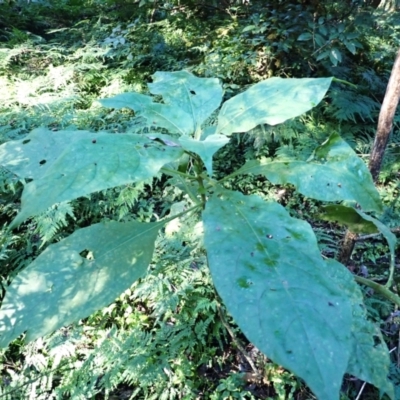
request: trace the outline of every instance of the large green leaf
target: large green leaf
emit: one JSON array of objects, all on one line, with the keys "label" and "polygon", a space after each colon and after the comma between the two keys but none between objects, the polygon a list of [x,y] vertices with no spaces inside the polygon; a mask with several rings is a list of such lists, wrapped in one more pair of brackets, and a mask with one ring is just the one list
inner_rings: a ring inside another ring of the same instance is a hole
[{"label": "large green leaf", "polygon": [[163,223],[120,223],[111,221],[97,224],[77,231],[66,239],[50,246],[32,263],[15,278],[7,289],[0,313],[0,346],[4,347],[23,332],[27,330],[26,339],[30,341],[87,316],[110,303],[136,280],[145,274],[148,265],[152,258],[155,239]]},{"label": "large green leaf", "polygon": [[299,192],[308,197],[323,201],[355,201],[366,211],[382,211],[382,205],[378,191],[375,187],[370,173],[365,164],[339,135],[335,133],[315,151],[314,157],[308,161],[250,161],[237,171],[237,174],[249,173],[265,175],[273,184],[292,184]]},{"label": "large green leaf", "polygon": [[190,137],[186,136],[182,136],[179,140],[185,150],[198,154],[204,163],[204,164],[210,177],[213,173],[212,166],[212,159],[214,154],[222,147],[229,142],[229,138],[224,135],[211,135],[207,136],[205,140],[196,140]]},{"label": "large green leaf", "polygon": [[35,180],[25,185],[22,197],[22,207],[21,211],[13,222],[13,226],[20,223],[28,217],[44,211],[53,204],[74,199],[91,193],[131,182],[144,180],[155,176],[162,166],[179,158],[182,154],[182,149],[165,145],[141,135],[118,135],[106,133],[95,133],[75,131],[67,131],[53,132],[43,129],[32,133],[23,140],[10,142],[0,147],[0,164],[14,172]]},{"label": "large green leaf", "polygon": [[93,140],[96,138],[96,134],[88,131],[79,131],[79,135],[74,134],[76,131],[69,130],[58,132],[54,132],[44,128],[39,128],[32,131],[27,137],[22,140],[10,141],[0,146],[0,164],[21,178],[34,179],[38,179],[43,176],[59,157],[64,150],[73,142],[80,139]]},{"label": "large green leaf", "polygon": [[381,333],[378,327],[366,319],[366,315],[365,308],[363,304],[363,296],[359,287],[354,281],[352,274],[341,264],[334,260],[326,260],[327,272],[334,282],[338,284],[346,297],[348,298],[352,305],[353,314],[352,333],[352,351],[347,368],[347,373],[357,377],[374,385],[393,399],[394,399],[394,391],[392,383],[388,379],[390,362],[388,350]]},{"label": "large green leaf", "polygon": [[147,119],[149,125],[166,129],[170,133],[174,133],[182,135],[193,135],[195,132],[195,122],[192,117],[192,116],[182,109],[173,105],[167,104],[153,103],[151,106],[147,107],[142,111],[139,114]]},{"label": "large green leaf", "polygon": [[191,116],[191,119],[194,121],[195,129],[199,128],[205,121],[220,105],[223,94],[223,89],[218,79],[214,78],[199,78],[186,71],[180,71],[176,72],[156,72],[153,76],[153,83],[148,84],[151,93],[162,96],[165,103],[181,109]]},{"label": "large green leaf", "polygon": [[254,85],[249,89],[225,102],[218,117],[218,124],[217,133],[222,133],[227,135],[237,132],[246,132],[258,125],[263,124],[275,125],[300,115],[308,111],[317,105],[324,97],[332,81],[332,78],[320,78],[286,79],[274,77],[258,83]]},{"label": "large green leaf", "polygon": [[160,127],[166,129],[170,133],[175,133],[183,135],[192,135],[199,129],[201,125],[219,106],[222,99],[223,91],[218,79],[212,78],[198,78],[186,71],[180,71],[176,72],[156,72],[153,76],[153,82],[148,85],[150,92],[155,95],[161,95],[163,98],[163,103],[157,103],[153,102],[151,97],[136,93],[126,93],[115,96],[111,98],[99,100],[103,106],[115,108],[119,109],[123,107],[130,108],[137,112],[140,116],[145,117],[150,125]]},{"label": "large green leaf", "polygon": [[270,358],[304,379],[319,399],[338,400],[343,375],[348,364],[351,347],[350,337],[352,322],[351,307],[339,287],[326,276],[325,265],[320,255],[315,236],[309,224],[291,217],[283,207],[274,202],[267,203],[257,196],[245,196],[239,193],[226,191],[213,195],[207,203],[203,218],[205,233],[205,246],[214,283],[231,314],[249,340]]}]

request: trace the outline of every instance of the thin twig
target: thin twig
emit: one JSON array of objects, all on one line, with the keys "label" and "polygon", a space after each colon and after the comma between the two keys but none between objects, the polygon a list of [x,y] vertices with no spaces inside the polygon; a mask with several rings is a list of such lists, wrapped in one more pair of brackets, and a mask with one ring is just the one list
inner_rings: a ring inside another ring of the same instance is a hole
[{"label": "thin twig", "polygon": [[359,400],[364,389],[366,385],[366,382],[364,382],[355,400]]},{"label": "thin twig", "polygon": [[233,341],[237,347],[249,364],[253,371],[256,375],[258,377],[260,377],[260,373],[255,365],[253,361],[247,352],[244,347],[240,342],[231,328],[226,319],[223,312],[221,307],[218,307],[220,318],[222,323],[227,330]]},{"label": "thin twig", "polygon": [[[377,237],[381,235],[383,233],[379,232],[377,233],[376,233],[365,235],[360,236],[356,238],[357,243],[359,241],[369,240],[369,239]],[[393,233],[400,233],[400,227],[396,227],[389,230],[392,232]]]}]

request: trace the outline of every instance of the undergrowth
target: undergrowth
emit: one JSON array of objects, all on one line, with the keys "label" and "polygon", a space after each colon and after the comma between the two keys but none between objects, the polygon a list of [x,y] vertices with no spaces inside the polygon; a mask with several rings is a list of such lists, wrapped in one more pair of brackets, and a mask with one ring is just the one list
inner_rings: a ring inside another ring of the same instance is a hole
[{"label": "undergrowth", "polygon": [[[98,2],[58,1],[52,7],[47,3],[22,5],[18,2],[3,2],[0,20],[0,143],[21,138],[37,127],[49,127],[55,131],[70,127],[94,131],[139,132],[145,128],[131,110],[113,111],[98,106],[97,99],[128,91],[144,91],[150,76],[157,70],[173,71],[186,68],[202,76],[218,77],[224,82],[226,99],[243,90],[248,85],[271,76],[293,77],[334,75],[357,86],[337,84],[322,104],[311,113],[276,127],[260,126],[244,136],[240,134],[215,157],[215,169],[222,175],[244,164],[247,158],[308,158],[314,148],[335,130],[367,161],[375,131],[376,120],[393,58],[393,47],[398,45],[398,14],[385,15],[375,11],[374,34],[368,33],[371,26],[368,18],[358,25],[352,20],[341,43],[343,62],[333,66],[329,57],[319,59],[319,46],[331,47],[330,36],[339,25],[339,19],[305,24],[299,16],[299,5],[272,8],[256,3],[253,10],[238,8],[222,14],[200,7],[153,6],[155,2],[146,2],[143,8],[124,2]],[[202,227],[192,224],[184,232],[179,225],[169,225],[158,241],[151,273],[119,297],[114,303],[87,319],[27,345],[20,339],[0,353],[1,371],[0,396],[5,399],[124,398],[157,399],[251,399],[255,398],[296,399],[311,398],[306,388],[290,374],[264,359],[256,361],[264,372],[263,383],[250,380],[251,369],[238,346],[241,342],[252,351],[228,316],[232,336],[223,322],[224,309],[213,289],[203,249],[194,246],[196,233]],[[162,177],[139,185],[116,188],[68,203],[58,204],[11,233],[5,228],[19,210],[22,185],[12,174],[2,169],[0,173],[0,279],[3,287],[46,248],[75,230],[102,219],[153,221],[175,211],[168,208],[175,201],[185,202],[177,184]],[[265,178],[246,176],[226,182],[226,187],[279,200],[295,215],[301,215],[315,226],[322,254],[332,258],[337,254],[343,231],[334,224],[316,224],[314,216],[318,209],[318,203],[294,194],[291,187],[272,188]],[[379,189],[387,208],[385,223],[394,228],[400,225],[400,137],[397,117],[382,171]],[[383,277],[388,261],[388,249],[380,237],[358,241],[352,262],[357,273]],[[399,327],[398,312],[382,299],[367,290],[365,295],[369,316],[381,325],[390,349],[397,347]],[[299,47],[298,36],[311,30],[319,29],[326,41],[312,50],[310,41]],[[400,398],[400,376],[398,350],[392,353],[391,377]],[[343,387],[343,398],[355,398],[357,384]],[[360,44],[359,53],[350,54],[352,40]],[[22,7],[17,19],[14,7]]]}]

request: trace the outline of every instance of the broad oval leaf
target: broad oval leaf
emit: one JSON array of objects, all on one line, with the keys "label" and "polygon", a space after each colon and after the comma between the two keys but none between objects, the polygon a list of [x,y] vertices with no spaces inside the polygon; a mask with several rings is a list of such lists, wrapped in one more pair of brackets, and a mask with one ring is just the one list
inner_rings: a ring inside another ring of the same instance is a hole
[{"label": "broad oval leaf", "polygon": [[363,295],[358,285],[355,283],[354,278],[347,268],[335,260],[326,260],[327,272],[331,279],[339,285],[344,295],[350,300],[352,307],[352,313],[353,317],[351,339],[352,343],[351,354],[346,372],[362,380],[374,385],[389,396],[392,400],[395,398],[393,386],[388,378],[390,363],[389,353],[379,328],[367,319],[365,308],[363,301]]},{"label": "broad oval leaf", "polygon": [[111,221],[90,226],[77,231],[65,239],[48,247],[40,256],[18,275],[7,289],[0,313],[0,346],[4,347],[26,330],[26,340],[30,341],[87,316],[110,303],[136,280],[145,274],[153,255],[154,245],[159,229],[163,226],[163,222],[146,224],[137,222],[123,223]]},{"label": "broad oval leaf", "polygon": [[218,79],[214,78],[199,78],[186,71],[178,71],[176,72],[156,72],[153,76],[153,83],[148,84],[151,93],[162,96],[165,103],[182,110],[189,115],[195,126],[195,130],[199,128],[205,121],[220,105],[223,94],[223,89]]},{"label": "broad oval leaf", "polygon": [[[0,150],[0,164],[11,170],[23,174],[35,180],[25,185],[21,200],[22,206],[21,211],[13,221],[12,226],[17,225],[30,216],[41,213],[53,204],[74,199],[97,191],[128,183],[141,181],[155,176],[162,166],[179,158],[183,153],[182,149],[165,145],[141,135],[120,135],[105,133],[95,133],[75,131],[52,132],[47,130],[39,130],[28,136],[23,140],[5,143],[5,150]],[[43,158],[44,163],[38,161],[38,155],[43,153],[49,158]]]},{"label": "broad oval leaf", "polygon": [[374,184],[370,173],[364,162],[360,159],[346,142],[337,134],[333,134],[326,142],[316,149],[313,159],[306,162],[302,161],[279,160],[275,161],[250,161],[237,171],[236,174],[250,173],[263,175],[274,184],[292,184],[299,192],[308,197],[323,201],[355,201],[366,211],[383,211],[380,196]]},{"label": "broad oval leaf", "polygon": [[214,195],[207,203],[203,216],[205,235],[205,246],[214,283],[228,310],[249,340],[270,358],[304,379],[318,398],[326,400],[338,400],[342,379],[349,361],[351,343],[350,339],[352,318],[350,305],[340,288],[327,277],[314,233],[308,223],[292,218],[279,203],[267,203],[257,196],[245,196],[239,193],[225,191]]},{"label": "broad oval leaf", "polygon": [[184,149],[199,155],[203,162],[206,168],[209,175],[212,176],[213,172],[212,167],[212,159],[214,154],[222,147],[229,142],[229,138],[224,135],[213,134],[213,135],[207,136],[205,140],[196,140],[190,137],[186,136],[182,136],[179,141]]},{"label": "broad oval leaf", "polygon": [[222,133],[228,135],[237,132],[247,132],[258,125],[263,124],[275,125],[300,115],[308,111],[317,105],[324,97],[332,81],[332,78],[306,78],[298,79],[296,78],[286,79],[274,77],[258,83],[253,86],[249,89],[225,102],[218,117],[218,122],[217,133]]}]

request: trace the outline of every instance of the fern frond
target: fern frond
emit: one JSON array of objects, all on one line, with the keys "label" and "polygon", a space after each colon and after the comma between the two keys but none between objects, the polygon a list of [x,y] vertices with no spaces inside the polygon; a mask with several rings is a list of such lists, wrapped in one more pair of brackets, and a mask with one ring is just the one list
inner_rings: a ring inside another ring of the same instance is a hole
[{"label": "fern frond", "polygon": [[339,121],[351,121],[356,122],[357,117],[362,119],[363,121],[368,120],[374,121],[375,115],[379,109],[380,105],[377,101],[370,97],[353,91],[347,90],[332,89],[331,94],[330,92],[331,103],[330,107],[332,115]]},{"label": "fern frond", "polygon": [[70,202],[64,202],[53,205],[46,212],[35,217],[34,218],[36,225],[35,233],[39,235],[42,241],[41,247],[46,243],[53,239],[59,230],[68,225],[67,217],[69,216],[73,219],[75,219],[73,207]]}]

